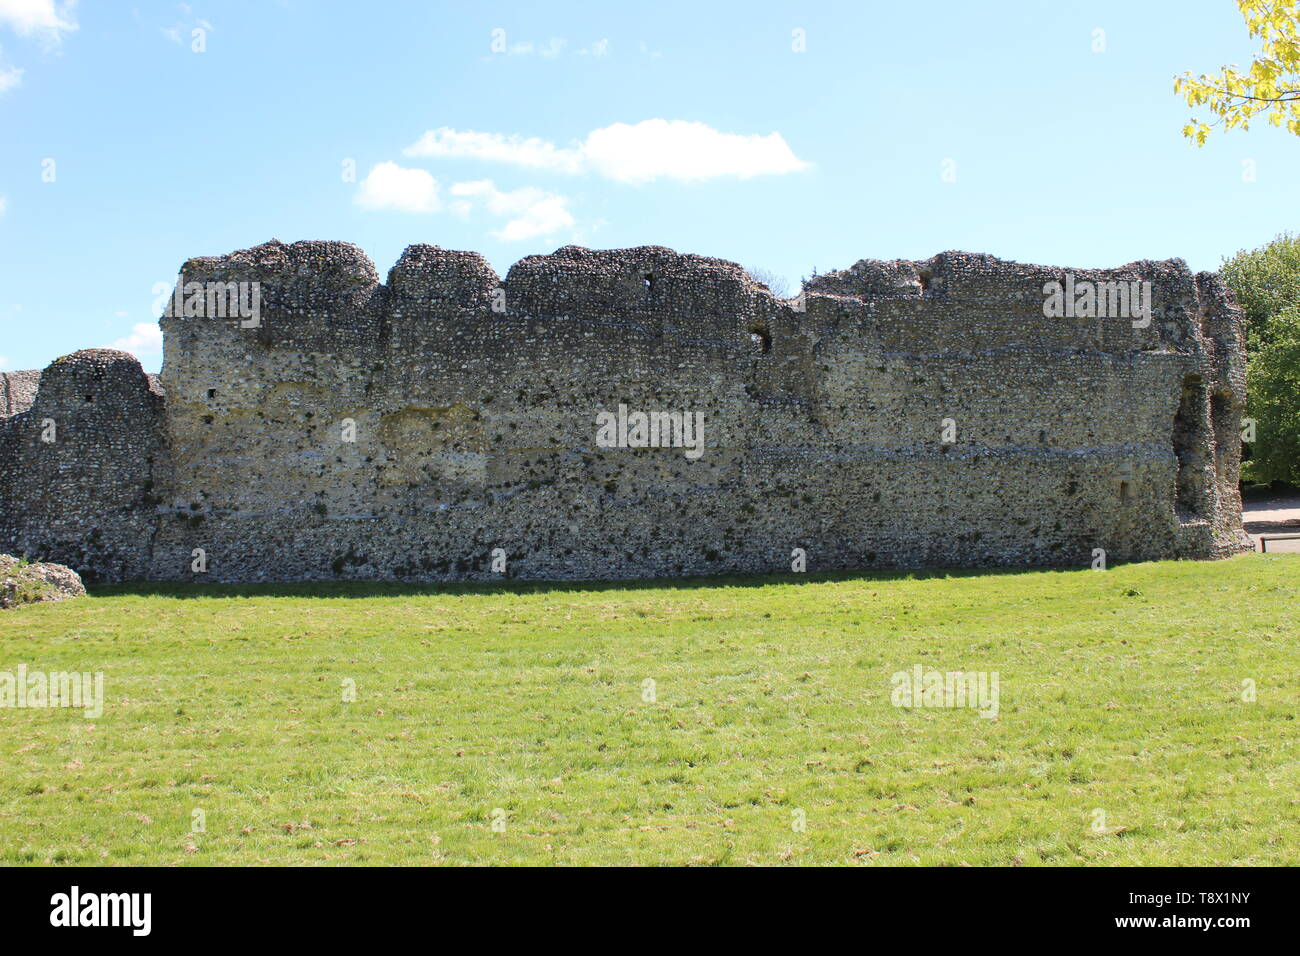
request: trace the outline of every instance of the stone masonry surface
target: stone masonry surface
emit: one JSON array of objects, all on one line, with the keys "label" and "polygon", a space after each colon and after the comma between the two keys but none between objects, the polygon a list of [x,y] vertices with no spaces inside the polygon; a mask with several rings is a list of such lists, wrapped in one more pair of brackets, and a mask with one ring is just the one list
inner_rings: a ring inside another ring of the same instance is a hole
[{"label": "stone masonry surface", "polygon": [[[597,251],[571,246],[517,262],[502,281],[479,254],[411,245],[382,282],[367,255],[347,242],[271,242],[224,257],[190,259],[180,270],[180,293],[256,282],[261,300],[255,322],[219,316],[210,305],[163,315],[164,365],[156,381],[129,354],[96,348],[61,357],[41,372],[4,373],[0,401],[0,551],[65,564],[93,580],[291,581],[329,579],[604,579],[791,570],[794,549],[803,549],[809,571],[913,567],[1088,566],[1099,547],[1110,561],[1223,557],[1247,548],[1237,488],[1245,373],[1241,315],[1215,274],[1193,275],[1181,260],[1138,262],[1107,271],[1069,270],[1074,282],[1150,282],[1151,322],[1143,328],[1123,317],[1047,317],[1044,287],[1068,271],[951,251],[919,262],[867,260],[808,281],[799,300],[779,300],[735,263],[652,247]],[[636,443],[635,413],[667,412],[701,421],[701,454],[690,458],[683,447],[607,447],[597,419],[622,407]]]}]

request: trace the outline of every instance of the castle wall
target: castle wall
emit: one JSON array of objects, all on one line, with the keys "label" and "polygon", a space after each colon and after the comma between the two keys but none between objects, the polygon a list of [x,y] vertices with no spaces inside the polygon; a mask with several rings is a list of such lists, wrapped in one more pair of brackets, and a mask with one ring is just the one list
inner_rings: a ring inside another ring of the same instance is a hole
[{"label": "castle wall", "polygon": [[[1180,261],[1136,263],[1108,272],[1071,271],[1075,281],[1150,281],[1152,321],[1143,329],[1124,318],[1046,318],[1043,287],[1063,271],[950,252],[920,263],[867,261],[808,282],[802,302],[779,301],[732,263],[652,247],[602,252],[571,247],[521,260],[503,280],[476,254],[412,245],[381,284],[370,260],[347,243],[270,243],[228,256],[187,261],[179,284],[258,283],[261,307],[256,321],[178,313],[164,317],[163,401],[138,372],[114,380],[132,409],[105,448],[69,445],[61,472],[42,448],[15,442],[22,414],[0,423],[5,487],[19,481],[77,490],[88,471],[114,476],[113,526],[147,533],[118,543],[104,576],[238,581],[382,578],[429,580],[493,578],[491,552],[503,549],[510,578],[568,579],[790,570],[792,549],[804,548],[809,570],[942,566],[1086,565],[1099,547],[1113,560],[1223,556],[1241,549],[1238,426],[1245,394],[1241,317],[1215,276],[1191,274]],[[683,448],[600,447],[596,415],[619,407],[703,415],[703,453],[692,459]],[[23,543],[56,526],[63,549],[97,516],[51,499],[22,523]],[[47,406],[72,415],[50,367],[29,416]],[[191,571],[195,548],[207,556],[204,575]]]},{"label": "castle wall", "polygon": [[150,573],[153,534],[158,522],[153,487],[155,469],[162,466],[162,398],[133,356],[115,350],[84,350],[57,360],[43,371],[34,401],[26,410],[0,420],[0,551],[67,564],[93,581],[144,578]]}]

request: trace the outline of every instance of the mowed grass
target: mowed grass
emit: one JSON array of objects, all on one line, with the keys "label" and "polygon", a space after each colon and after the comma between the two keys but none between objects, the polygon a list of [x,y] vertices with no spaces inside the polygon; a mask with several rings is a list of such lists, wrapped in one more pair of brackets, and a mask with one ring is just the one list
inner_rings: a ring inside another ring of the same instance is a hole
[{"label": "mowed grass", "polygon": [[[1300,861],[1300,641],[1300,556],[1254,556],[1220,562],[1135,564],[1107,570],[730,579],[670,584],[421,588],[381,586],[106,588],[86,599],[20,609],[0,615],[0,670],[103,671],[105,712],[93,721],[72,710],[0,709],[0,863],[9,864],[1060,864],[1294,864]],[[914,667],[999,673],[1000,711],[995,720],[968,709],[902,709],[891,705],[891,675]],[[196,809],[204,812],[206,832],[191,832]],[[1255,681],[1256,701],[1243,700],[1243,681]],[[356,702],[344,702],[344,681],[355,681]]]}]

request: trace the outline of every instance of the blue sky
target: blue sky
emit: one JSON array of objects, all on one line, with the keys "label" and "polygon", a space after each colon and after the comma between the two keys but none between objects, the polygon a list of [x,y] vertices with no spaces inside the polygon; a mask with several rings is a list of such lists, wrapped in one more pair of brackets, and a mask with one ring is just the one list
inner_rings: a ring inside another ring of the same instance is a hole
[{"label": "blue sky", "polygon": [[342,239],[362,246],[384,276],[405,246],[418,241],[483,252],[502,274],[516,259],[574,243],[602,248],[652,244],[727,258],[797,280],[864,258],[924,258],[948,248],[1027,261],[1085,268],[1180,256],[1196,269],[1216,269],[1223,256],[1298,227],[1300,140],[1270,127],[1220,134],[1198,151],[1179,135],[1191,113],[1171,91],[1174,74],[1249,63],[1253,50],[1235,4],[1226,0],[783,3],[609,3],[232,2],[59,4],[50,0],[0,0],[0,369],[35,368],[78,348],[118,344],[158,370],[156,283],[170,283],[186,257],[224,253],[271,239]]}]

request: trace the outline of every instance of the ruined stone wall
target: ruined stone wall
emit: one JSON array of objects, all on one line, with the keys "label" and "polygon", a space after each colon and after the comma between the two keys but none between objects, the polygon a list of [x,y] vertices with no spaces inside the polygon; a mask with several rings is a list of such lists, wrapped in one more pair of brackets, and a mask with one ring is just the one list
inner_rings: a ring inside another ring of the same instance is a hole
[{"label": "ruined stone wall", "polygon": [[[1213,274],[1192,275],[1181,261],[1143,262],[1104,272],[1071,270],[1075,281],[1150,281],[1153,308],[1146,328],[1122,318],[1045,317],[1043,287],[1064,271],[951,252],[920,262],[868,262],[809,281],[800,301],[779,301],[732,263],[653,247],[601,252],[572,247],[519,261],[502,281],[479,255],[412,245],[381,284],[370,259],[348,243],[270,243],[224,257],[189,260],[179,283],[258,283],[261,304],[256,322],[183,313],[164,316],[163,398],[128,359],[81,352],[46,369],[33,408],[0,422],[0,470],[6,511],[35,494],[42,504],[20,521],[0,517],[0,547],[64,561],[93,529],[115,540],[111,555],[85,551],[100,576],[235,581],[371,578],[424,580],[493,579],[492,550],[505,552],[507,577],[563,579],[791,570],[792,550],[804,549],[809,570],[942,566],[1083,566],[1102,547],[1110,560],[1225,556],[1243,548],[1237,482],[1245,370],[1240,315]],[[691,459],[682,448],[600,447],[596,415],[620,408],[702,415],[702,455]],[[125,414],[113,424],[76,404],[61,366],[97,368]],[[29,438],[37,416],[84,422],[80,436],[105,436],[53,451]],[[97,505],[79,497],[95,476],[117,490]],[[194,549],[203,549],[207,571],[194,574]]]},{"label": "ruined stone wall", "polygon": [[0,421],[0,552],[50,560],[73,567],[92,581],[147,578],[151,570],[152,540],[158,521],[153,485],[155,470],[163,467],[162,444],[163,397],[134,357],[122,352],[98,349],[81,351],[55,361],[41,373],[39,388],[30,407]]},{"label": "ruined stone wall", "polygon": [[34,402],[40,377],[39,370],[25,370],[0,374],[0,418],[12,416],[28,409]]}]

